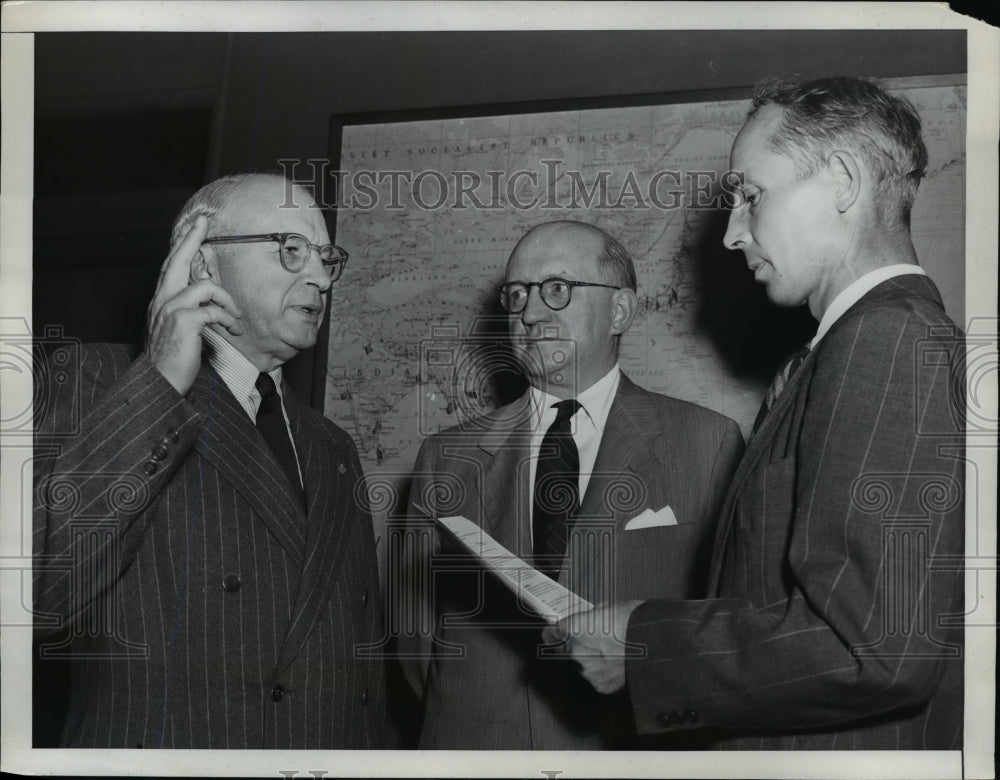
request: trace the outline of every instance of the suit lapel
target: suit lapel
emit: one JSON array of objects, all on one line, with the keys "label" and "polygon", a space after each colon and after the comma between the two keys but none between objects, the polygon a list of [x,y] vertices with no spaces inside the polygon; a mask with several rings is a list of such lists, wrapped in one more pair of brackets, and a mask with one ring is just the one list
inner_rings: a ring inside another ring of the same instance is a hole
[{"label": "suit lapel", "polygon": [[735,517],[736,502],[743,492],[749,478],[765,455],[771,452],[774,439],[785,426],[787,414],[793,407],[807,376],[811,375],[815,363],[817,350],[811,350],[789,381],[767,414],[756,434],[752,436],[730,484],[719,518],[719,523],[714,540],[709,571],[709,593],[714,592],[721,574],[723,557]]},{"label": "suit lapel", "polygon": [[[622,531],[628,520],[647,507],[659,509],[667,502],[661,492],[666,480],[666,467],[656,454],[655,440],[663,434],[653,403],[623,374],[611,407],[579,516],[580,521],[593,520],[599,533],[606,533],[609,526],[602,526],[602,521],[609,523],[612,534]],[[575,546],[579,558],[571,562],[567,559],[561,579],[567,581],[568,576],[574,586],[592,594],[600,592],[600,583],[586,582],[593,572],[600,572],[601,552],[605,545],[590,544]]]},{"label": "suit lapel", "polygon": [[[653,442],[663,434],[653,403],[623,374],[609,413],[592,473],[581,507],[581,517],[609,514],[606,498],[612,497],[605,492],[617,484],[643,492],[651,488],[655,490],[663,481],[663,465],[657,456]],[[626,523],[630,516],[626,508],[632,505],[621,495],[623,511],[618,513],[618,523]],[[647,496],[643,506],[652,506],[660,496]],[[644,507],[638,505],[636,512]]]},{"label": "suit lapel", "polygon": [[285,404],[302,471],[308,512],[304,562],[289,628],[280,651],[277,671],[279,675],[296,656],[309,636],[325,602],[330,597],[333,584],[342,571],[341,564],[354,530],[349,524],[351,513],[355,512],[353,473],[345,459],[349,453],[339,451],[319,420],[310,420],[310,413],[285,386],[284,394]]},{"label": "suit lapel", "polygon": [[482,496],[483,529],[520,558],[531,553],[530,509],[529,502],[530,404],[529,395],[525,394],[521,399],[501,409],[491,422],[490,427],[479,440],[478,446],[485,455],[482,472],[473,476],[476,481],[481,480],[480,489],[474,493]]},{"label": "suit lapel", "polygon": [[305,522],[300,500],[296,496],[263,438],[226,385],[211,367],[205,363],[187,397],[203,416],[205,421],[202,431],[195,444],[195,449],[227,479],[245,499],[296,564],[301,566],[305,544]]}]

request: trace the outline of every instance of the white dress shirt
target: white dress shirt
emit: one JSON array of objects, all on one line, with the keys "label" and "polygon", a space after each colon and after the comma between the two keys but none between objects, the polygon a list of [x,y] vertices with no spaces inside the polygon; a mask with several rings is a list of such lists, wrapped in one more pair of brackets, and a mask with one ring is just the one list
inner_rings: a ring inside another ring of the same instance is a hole
[{"label": "white dress shirt", "polygon": [[[579,485],[579,495],[582,503],[592,473],[611,406],[620,382],[619,366],[617,362],[611,371],[576,397],[580,407],[570,420],[572,435],[578,449],[580,466]],[[538,453],[544,436],[555,419],[558,411],[552,406],[561,400],[532,386],[528,389],[531,408],[532,431],[529,470],[529,506],[533,506],[533,495]]]},{"label": "white dress shirt", "polygon": [[[260,372],[241,352],[220,335],[210,328],[205,328],[202,333],[204,348],[203,354],[223,381],[254,424],[261,401],[261,396],[255,385]],[[281,404],[282,413],[295,456],[301,486],[302,480],[301,466],[294,440],[290,433],[290,423],[283,402],[282,377],[282,367],[280,366],[268,373],[274,382]]]},{"label": "white dress shirt", "polygon": [[810,344],[810,350],[814,348],[837,320],[845,314],[847,310],[866,294],[879,285],[888,280],[895,277],[909,274],[926,275],[924,269],[914,264],[895,264],[880,268],[863,275],[849,285],[836,296],[822,316],[815,336]]}]

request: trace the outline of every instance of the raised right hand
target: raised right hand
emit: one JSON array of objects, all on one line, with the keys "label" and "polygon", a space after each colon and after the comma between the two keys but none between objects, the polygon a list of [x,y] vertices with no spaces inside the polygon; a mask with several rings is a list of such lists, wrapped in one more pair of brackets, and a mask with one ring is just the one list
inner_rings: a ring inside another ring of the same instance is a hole
[{"label": "raised right hand", "polygon": [[202,344],[201,333],[210,323],[219,323],[236,336],[244,332],[238,320],[242,314],[229,294],[213,282],[205,279],[191,284],[191,264],[208,232],[208,220],[203,216],[198,216],[186,234],[173,247],[162,267],[155,293],[148,308],[147,321],[147,353],[152,363],[180,394],[185,395],[193,384],[200,368]]}]

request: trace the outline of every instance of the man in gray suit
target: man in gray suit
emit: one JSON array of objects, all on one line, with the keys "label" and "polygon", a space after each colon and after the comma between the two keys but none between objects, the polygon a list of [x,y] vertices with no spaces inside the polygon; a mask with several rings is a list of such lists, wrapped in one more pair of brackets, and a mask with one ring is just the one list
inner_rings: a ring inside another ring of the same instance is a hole
[{"label": "man in gray suit", "polygon": [[[803,84],[768,83],[757,91],[750,114],[732,149],[731,168],[741,174],[740,197],[731,214],[725,244],[741,251],[771,301],[780,306],[807,304],[820,325],[807,350],[784,364],[771,388],[725,502],[711,560],[711,599],[699,601],[648,600],[605,607],[561,628],[584,675],[603,693],[627,688],[640,731],[651,733],[711,728],[715,746],[741,749],[961,749],[963,720],[962,585],[964,458],[963,356],[961,334],[944,312],[939,292],[918,265],[909,230],[910,210],[928,160],[913,106],[860,79],[830,78]],[[620,643],[624,640],[647,650],[644,658],[625,659]],[[617,628],[612,634],[592,629],[603,620]]]},{"label": "man in gray suit", "polygon": [[[704,593],[707,553],[722,495],[744,447],[736,423],[701,407],[638,388],[618,368],[619,341],[637,316],[636,279],[632,260],[620,243],[599,229],[581,222],[561,221],[539,225],[524,236],[511,254],[500,296],[509,317],[510,342],[532,385],[524,397],[487,415],[428,438],[420,448],[411,492],[410,518],[462,515],[480,526],[504,546],[590,602],[656,596],[695,597]],[[635,732],[620,702],[596,696],[565,661],[539,653],[540,625],[493,577],[443,546],[439,535],[414,520],[404,581],[416,589],[402,595],[394,623],[408,679],[426,705],[420,747],[460,749],[585,749],[626,745]]]},{"label": "man in gray suit", "polygon": [[[358,498],[366,493],[354,444],[344,432],[295,399],[282,379],[282,364],[315,342],[331,288],[348,256],[330,243],[322,214],[308,193],[273,175],[234,175],[212,182],[194,194],[175,222],[171,250],[149,309],[146,349],[137,356],[116,345],[86,346],[76,373],[52,389],[36,431],[35,611],[69,628],[69,648],[48,647],[72,657],[72,686],[62,744],[71,747],[316,749],[381,747],[384,733],[383,668],[360,651],[383,634],[371,515]],[[66,428],[78,413],[79,430]]]}]

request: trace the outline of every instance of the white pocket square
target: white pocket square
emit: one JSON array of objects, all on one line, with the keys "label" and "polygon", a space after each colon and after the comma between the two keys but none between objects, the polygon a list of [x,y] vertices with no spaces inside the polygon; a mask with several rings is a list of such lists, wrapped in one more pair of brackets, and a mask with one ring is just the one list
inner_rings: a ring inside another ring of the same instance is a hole
[{"label": "white pocket square", "polygon": [[629,520],[625,526],[624,530],[635,530],[654,527],[678,525],[677,520],[670,506],[668,505],[655,512],[648,507],[644,512]]}]

